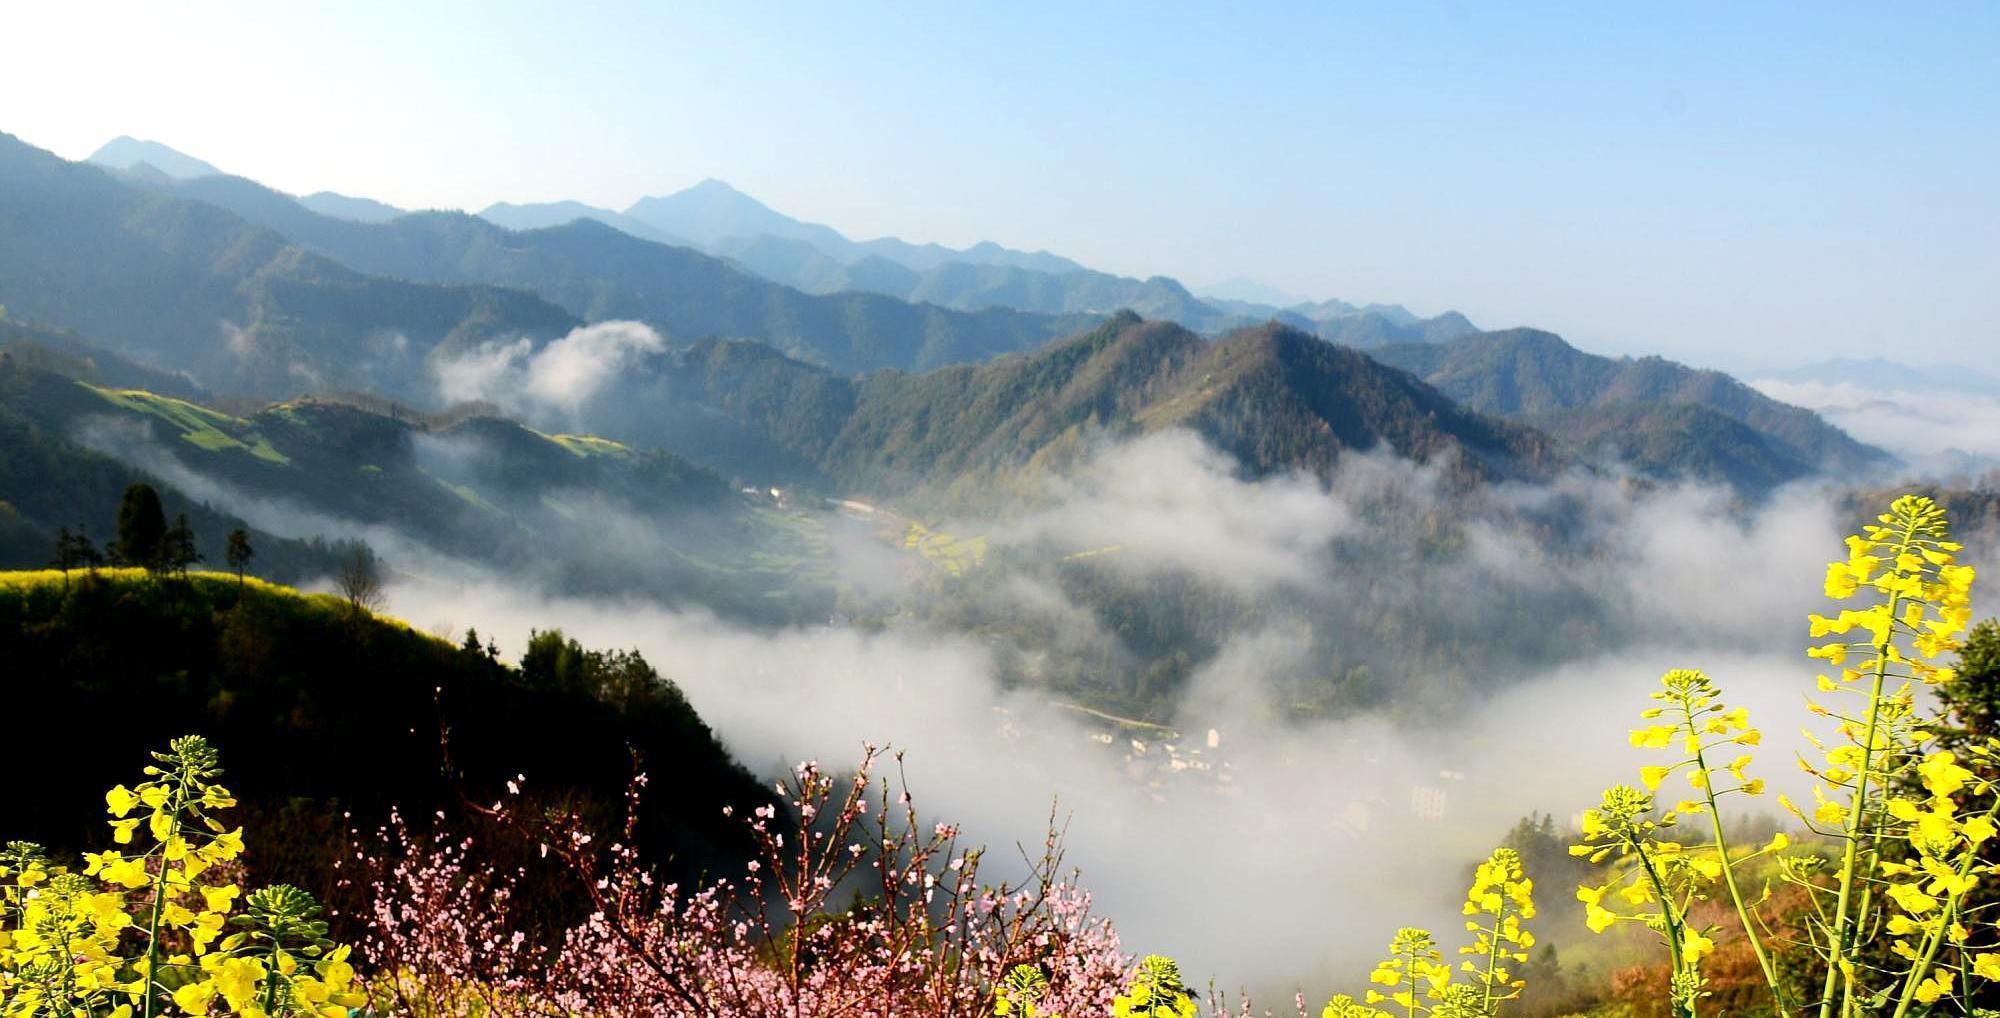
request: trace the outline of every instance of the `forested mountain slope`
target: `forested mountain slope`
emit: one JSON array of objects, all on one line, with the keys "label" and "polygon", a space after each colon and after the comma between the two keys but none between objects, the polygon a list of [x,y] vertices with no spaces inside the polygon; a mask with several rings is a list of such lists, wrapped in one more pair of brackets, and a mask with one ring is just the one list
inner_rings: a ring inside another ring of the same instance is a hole
[{"label": "forested mountain slope", "polygon": [[[482,649],[428,635],[340,600],[213,572],[172,580],[123,569],[93,577],[0,573],[0,691],[11,707],[16,750],[35,760],[74,755],[74,725],[58,722],[88,717],[92,736],[106,746],[159,747],[182,734],[201,734],[222,748],[225,779],[243,804],[235,820],[256,830],[258,881],[291,881],[338,902],[336,860],[349,855],[345,823],[364,836],[397,807],[423,831],[433,815],[466,821],[465,797],[490,802],[515,775],[526,774],[529,801],[580,809],[599,830],[615,831],[635,761],[655,777],[644,796],[641,822],[647,856],[671,873],[688,877],[748,854],[743,831],[722,817],[725,804],[742,810],[770,802],[768,792],[737,764],[676,687],[635,653],[589,651],[553,632],[540,634],[517,667]],[[104,771],[78,757],[13,791],[15,835],[62,847],[95,846],[102,837]]]},{"label": "forested mountain slope", "polygon": [[[1469,413],[1414,378],[1299,331],[1276,325],[1241,330],[1213,343],[1178,325],[1121,313],[1095,329],[1030,353],[918,374],[879,372],[858,380],[841,378],[745,344],[709,342],[661,359],[633,376],[597,420],[606,430],[694,454],[701,449],[747,457],[728,470],[807,471],[817,480],[857,490],[962,489],[1029,466],[1052,467],[1087,451],[1091,443],[1176,428],[1189,428],[1238,458],[1251,476],[1299,470],[1326,475],[1343,452],[1381,449],[1424,460],[1442,457],[1472,476],[1529,476],[1553,464],[1548,445],[1534,430]],[[651,415],[651,408],[684,408],[665,417]]]},{"label": "forested mountain slope", "polygon": [[[1856,441],[1809,410],[1776,401],[1721,372],[1690,368],[1658,357],[1612,358],[1581,352],[1553,334],[1530,328],[1469,335],[1447,343],[1390,345],[1369,351],[1371,356],[1414,373],[1468,407],[1487,413],[1522,417],[1554,431],[1582,449],[1595,449],[1604,438],[1641,466],[1665,468],[1684,453],[1699,458],[1721,456],[1717,442],[1742,448],[1744,480],[1756,474],[1771,484],[1817,471],[1848,471],[1886,462],[1887,454]],[[1718,465],[1698,472],[1729,474],[1737,468]]]}]

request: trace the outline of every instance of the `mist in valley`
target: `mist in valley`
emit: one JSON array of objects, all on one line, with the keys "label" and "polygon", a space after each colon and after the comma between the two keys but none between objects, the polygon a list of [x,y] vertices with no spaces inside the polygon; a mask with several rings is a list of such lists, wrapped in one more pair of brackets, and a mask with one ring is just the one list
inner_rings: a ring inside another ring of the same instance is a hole
[{"label": "mist in valley", "polygon": [[[451,638],[475,627],[515,658],[531,630],[557,627],[591,647],[635,648],[678,684],[746,766],[772,775],[799,758],[846,766],[872,741],[906,753],[912,794],[926,817],[963,822],[971,842],[1034,853],[1053,808],[1068,855],[1133,950],[1170,952],[1203,977],[1269,994],[1351,985],[1398,925],[1451,929],[1465,872],[1524,814],[1552,812],[1564,826],[1608,784],[1630,780],[1637,762],[1624,737],[1664,669],[1703,667],[1769,731],[1758,772],[1788,788],[1802,694],[1812,686],[1803,624],[1843,530],[1830,489],[1800,485],[1748,506],[1722,490],[1575,473],[1543,486],[1452,487],[1440,469],[1382,455],[1350,455],[1330,484],[1302,476],[1250,480],[1193,434],[1174,432],[1104,446],[1044,489],[1032,508],[997,518],[939,521],[938,528],[985,542],[984,556],[965,578],[949,577],[878,524],[825,510],[828,561],[859,603],[894,606],[873,618],[762,626],[642,595],[577,595],[555,579],[590,562],[515,572],[440,552],[406,533],[327,518],[205,478],[143,442],[97,439],[199,498],[215,500],[278,535],[363,538],[392,568],[388,611]],[[1169,582],[1237,607],[1170,691],[1158,727],[1109,721],[1077,695],[1036,681],[1072,658],[1105,668],[1144,664],[1059,572],[1083,562],[1092,570],[1089,588],[1141,597]],[[701,520],[644,518],[581,496],[567,506],[570,524],[643,571],[649,532],[702,526]],[[1303,691],[1329,681],[1328,652],[1368,665],[1370,695],[1314,713],[1297,709]],[[1010,617],[1035,643],[1022,647],[986,624]],[[1449,677],[1426,665],[1447,648],[1459,658]],[[939,597],[976,606],[970,613],[934,611]],[[1582,930],[1543,930],[1543,939],[1569,945]],[[1419,655],[1406,644],[1428,632],[1433,642]]]}]

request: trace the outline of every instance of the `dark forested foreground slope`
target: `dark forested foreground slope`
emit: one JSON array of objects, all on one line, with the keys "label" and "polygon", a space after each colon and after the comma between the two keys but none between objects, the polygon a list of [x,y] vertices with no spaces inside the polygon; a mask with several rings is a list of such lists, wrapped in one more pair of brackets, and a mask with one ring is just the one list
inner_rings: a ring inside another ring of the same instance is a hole
[{"label": "dark forested foreground slope", "polygon": [[122,570],[59,580],[53,574],[0,573],[0,694],[7,698],[16,750],[28,758],[66,761],[13,793],[15,836],[67,847],[95,846],[102,833],[102,791],[129,774],[128,754],[76,753],[74,722],[87,725],[96,746],[159,747],[180,734],[202,734],[223,749],[227,783],[244,804],[236,819],[252,827],[257,848],[248,861],[259,883],[291,880],[324,895],[332,891],[348,825],[368,832],[396,807],[426,830],[434,811],[462,818],[461,795],[488,802],[517,774],[527,774],[531,801],[580,807],[601,829],[614,829],[635,763],[651,775],[642,816],[642,845],[668,872],[691,876],[749,852],[743,831],[723,819],[723,807],[762,805],[770,796],[729,755],[675,686],[634,653],[589,651],[553,632],[539,635],[519,666],[355,608],[342,600],[215,573],[167,580]]}]

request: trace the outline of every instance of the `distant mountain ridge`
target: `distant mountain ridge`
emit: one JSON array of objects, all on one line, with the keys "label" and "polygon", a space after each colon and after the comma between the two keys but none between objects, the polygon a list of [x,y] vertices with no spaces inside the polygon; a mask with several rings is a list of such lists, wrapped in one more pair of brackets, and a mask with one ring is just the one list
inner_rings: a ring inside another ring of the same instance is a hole
[{"label": "distant mountain ridge", "polygon": [[[1745,436],[1722,421],[1741,425],[1767,447],[1733,457],[1734,462],[1760,461],[1753,473],[1763,478],[1765,487],[1819,471],[1854,471],[1889,461],[1888,454],[1857,441],[1810,410],[1778,402],[1722,372],[1690,368],[1658,357],[1610,358],[1581,352],[1550,332],[1524,328],[1470,335],[1439,344],[1393,344],[1369,351],[1371,356],[1415,374],[1470,408],[1539,424],[1580,446],[1597,448],[1609,441],[1625,460],[1653,466],[1699,463],[1701,449],[1715,450],[1718,441],[1745,447]],[[1661,437],[1663,429],[1677,436],[1678,445]]]},{"label": "distant mountain ridge", "polygon": [[1243,276],[1236,276],[1203,286],[1194,287],[1193,291],[1201,298],[1275,307],[1289,307],[1309,302],[1309,299]]},{"label": "distant mountain ridge", "polygon": [[322,191],[297,198],[298,203],[319,214],[361,222],[377,223],[385,222],[408,213],[404,210],[369,198],[348,196],[328,191]]},{"label": "distant mountain ridge", "polygon": [[[432,285],[367,275],[294,245],[279,233],[208,203],[173,197],[173,190],[234,179],[214,175],[144,187],[92,165],[68,162],[7,135],[0,135],[0,220],[8,223],[8,243],[0,245],[0,303],[26,318],[73,328],[125,356],[187,372],[211,389],[281,395],[343,387],[399,394],[427,374],[425,359],[432,350],[502,336],[561,336],[578,323],[567,311],[525,292],[480,285]],[[287,197],[269,191],[275,206],[313,216]]]},{"label": "distant mountain ridge", "polygon": [[1759,371],[1749,374],[1752,379],[1853,386],[1869,391],[1955,391],[2000,395],[2000,378],[1965,365],[1912,366],[1877,357],[1864,359],[1837,358],[1791,368]]},{"label": "distant mountain ridge", "polygon": [[592,219],[639,238],[661,243],[687,247],[697,246],[629,215],[573,201],[564,201],[524,204],[496,203],[480,211],[479,217],[511,230],[525,231],[562,226],[579,219]]},{"label": "distant mountain ridge", "polygon": [[1088,453],[1095,443],[1178,428],[1190,429],[1232,455],[1252,477],[1301,471],[1327,476],[1343,454],[1380,448],[1414,459],[1449,462],[1463,477],[1539,477],[1556,463],[1550,443],[1534,430],[1468,412],[1416,378],[1282,324],[1250,328],[1212,342],[1181,326],[1121,312],[1096,328],[1036,350],[981,364],[948,366],[918,375],[881,371],[856,380],[834,375],[751,344],[717,340],[663,356],[629,376],[593,419],[593,427],[635,441],[718,458],[716,468],[760,477],[781,474],[862,491],[971,497],[1020,473],[1059,467]]},{"label": "distant mountain ridge", "polygon": [[[942,401],[924,412],[933,423],[959,413],[990,452],[898,437],[879,456],[818,443],[811,434],[855,426],[886,435],[868,393],[944,391],[957,365],[1038,363],[1033,352],[1056,337],[1084,333],[1116,308],[1121,329],[1181,323],[1175,342],[1221,334],[1202,364],[1262,393],[1244,402],[1178,398],[1203,413],[1182,417],[1131,393],[1100,393],[1099,402],[1145,415],[1088,420],[1091,433],[1138,433],[1176,419],[1238,455],[1250,470],[1328,470],[1336,450],[1387,445],[1423,459],[1447,444],[1388,409],[1391,402],[1434,416],[1466,411],[1514,419],[1508,437],[1475,439],[1476,420],[1446,427],[1472,469],[1504,477],[1548,462],[1544,431],[1574,455],[1618,460],[1660,476],[1704,476],[1755,491],[1819,470],[1848,469],[1884,458],[1807,411],[1771,400],[1717,372],[1698,372],[1663,360],[1596,358],[1534,329],[1485,334],[1455,311],[1425,320],[1399,306],[1320,301],[1282,308],[1197,298],[1176,281],[948,260],[920,271],[873,252],[845,264],[819,250],[831,229],[788,218],[714,180],[646,207],[703,237],[741,225],[779,231],[736,242],[729,261],[637,235],[661,228],[636,216],[574,203],[489,208],[524,229],[453,211],[405,214],[374,202],[331,216],[253,181],[212,172],[175,180],[145,161],[111,175],[0,139],[0,214],[16,211],[26,243],[0,255],[0,297],[34,319],[78,327],[93,338],[76,350],[38,339],[40,364],[97,358],[124,377],[180,385],[145,366],[170,363],[200,389],[276,396],[352,389],[420,402],[437,399],[438,365],[526,339],[533,350],[584,323],[635,319],[708,356],[723,348],[765,388],[810,363],[832,374],[784,396],[794,423],[772,430],[745,418],[732,436],[713,435],[715,422],[756,401],[707,379],[695,400],[714,421],[621,419],[622,433],[691,453],[833,478],[852,467],[886,484],[931,484],[959,469],[992,473],[1047,455],[1036,434]],[[1442,407],[1373,377],[1351,359],[1300,345],[1315,336],[1408,371],[1449,400]],[[685,377],[653,364],[630,380],[627,403],[650,414],[651,399],[684,397]],[[1333,405],[1313,401],[1330,386],[1382,413],[1349,435]],[[770,281],[781,274],[814,277],[820,295]],[[742,344],[701,343],[705,338],[757,340],[776,351],[764,359]]]},{"label": "distant mountain ridge", "polygon": [[935,243],[916,244],[892,237],[855,241],[826,225],[799,220],[776,211],[722,181],[711,178],[669,195],[640,198],[623,213],[665,232],[706,247],[731,238],[752,238],[765,235],[806,241],[824,253],[848,263],[873,255],[885,258],[920,272],[950,262],[1006,266],[1056,274],[1083,269],[1079,264],[1044,251],[1020,252],[986,241],[958,251]]},{"label": "distant mountain ridge", "polygon": [[[641,199],[623,212],[579,202],[496,203],[477,213],[481,218],[517,233],[556,228],[589,219],[640,239],[697,250],[728,260],[747,272],[813,296],[877,294],[954,311],[983,312],[997,308],[1043,315],[1100,315],[1124,307],[1150,318],[1164,318],[1212,335],[1273,320],[1353,347],[1444,340],[1477,329],[1455,311],[1425,320],[1396,305],[1355,305],[1336,300],[1308,302],[1242,280],[1249,293],[1288,299],[1286,305],[1198,297],[1176,280],[1162,275],[1139,279],[1095,271],[1047,252],[1022,252],[985,241],[957,251],[937,244],[912,244],[893,237],[855,242],[830,227],[785,216],[720,180],[708,179],[677,193]],[[324,192],[297,199],[213,170],[183,176],[145,173],[143,167],[126,171],[131,183],[167,189],[220,204],[299,241],[310,230],[276,198],[335,219],[379,225],[410,214],[383,203]],[[344,252],[333,254],[357,268],[427,280],[474,278],[436,271],[412,273],[408,264],[394,269]],[[775,338],[777,344],[815,360],[812,349]],[[148,142],[163,153],[181,154]]]},{"label": "distant mountain ridge", "polygon": [[683,343],[711,334],[755,338],[844,373],[979,360],[1035,346],[1094,321],[1096,316],[1042,316],[1002,308],[969,313],[869,294],[808,296],[695,251],[646,241],[588,220],[518,234],[464,213],[416,213],[373,224],[319,215],[289,196],[241,178],[213,175],[178,181],[119,177],[0,137],[0,215],[14,215],[17,234],[0,254],[0,300],[34,319],[68,325],[152,363],[183,367],[214,388],[280,396],[345,387],[421,400],[430,396],[429,358],[500,338],[554,339],[586,321],[619,318],[646,321]]},{"label": "distant mountain ridge", "polygon": [[1095,315],[1051,316],[998,308],[967,312],[866,293],[808,294],[777,284],[692,249],[645,240],[587,217],[551,227],[515,232],[463,212],[416,212],[385,223],[359,223],[315,215],[279,193],[242,178],[212,177],[170,185],[171,192],[217,205],[275,229],[300,246],[372,275],[444,284],[476,283],[534,294],[586,322],[614,319],[642,320],[683,344],[712,334],[755,339],[838,371],[855,373],[886,367],[918,370],[942,364],[981,360],[1035,346],[1093,320]]},{"label": "distant mountain ridge", "polygon": [[219,174],[223,172],[207,162],[187,155],[158,142],[120,136],[99,147],[84,161],[118,170],[131,171],[144,165],[170,178],[183,180]]}]

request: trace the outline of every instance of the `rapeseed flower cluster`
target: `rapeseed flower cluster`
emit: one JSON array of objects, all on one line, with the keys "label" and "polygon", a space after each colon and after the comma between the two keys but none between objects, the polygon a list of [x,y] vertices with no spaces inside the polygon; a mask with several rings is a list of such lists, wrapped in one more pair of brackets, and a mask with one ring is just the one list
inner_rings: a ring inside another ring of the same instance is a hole
[{"label": "rapeseed flower cluster", "polygon": [[1460,948],[1460,954],[1474,956],[1462,963],[1462,970],[1473,977],[1472,984],[1478,988],[1484,1013],[1491,1013],[1499,1002],[1516,998],[1527,983],[1517,976],[1511,966],[1526,963],[1535,939],[1522,923],[1534,918],[1533,883],[1525,874],[1518,851],[1501,847],[1478,866],[1463,909],[1466,931],[1474,935],[1473,942]]},{"label": "rapeseed flower cluster", "polygon": [[[1680,759],[1640,768],[1640,787],[1614,786],[1583,819],[1583,839],[1572,851],[1610,867],[1610,880],[1578,890],[1591,928],[1600,932],[1622,921],[1638,922],[1660,934],[1669,950],[1674,1014],[1692,1017],[1705,993],[1700,962],[1714,950],[1714,928],[1697,928],[1689,910],[1718,886],[1732,905],[1780,1017],[1815,1009],[1821,1018],[1882,1014],[1898,1018],[1965,994],[1972,979],[2000,978],[2000,951],[1977,946],[1994,942],[1993,924],[1975,922],[1964,908],[1969,893],[1993,869],[1980,861],[1980,847],[1995,837],[2000,743],[1973,746],[1958,754],[1939,750],[1917,704],[1917,689],[1957,678],[1942,658],[1958,650],[1971,616],[1972,567],[1959,564],[1943,507],[1910,494],[1845,541],[1847,556],[1828,565],[1822,589],[1843,606],[1835,615],[1810,614],[1807,632],[1817,643],[1807,655],[1826,664],[1807,709],[1834,724],[1831,737],[1809,736],[1820,758],[1799,763],[1815,780],[1811,809],[1777,797],[1809,830],[1834,840],[1839,858],[1833,865],[1817,850],[1795,851],[1783,832],[1754,850],[1729,845],[1719,813],[1722,796],[1763,794],[1765,782],[1748,771],[1761,735],[1743,708],[1729,708],[1708,676],[1692,670],[1669,671],[1630,741],[1636,747],[1673,753]],[[1805,939],[1792,945],[1819,957],[1824,971],[1818,995],[1787,983],[1774,962],[1773,926],[1758,913],[1771,896],[1767,886],[1753,901],[1738,882],[1747,859],[1777,856],[1777,872],[1805,893]],[[1661,813],[1654,798],[1678,774],[1692,791]],[[1705,819],[1705,831],[1686,844],[1673,837],[1681,820]],[[1888,951],[1871,950],[1869,940],[1884,932]]]},{"label": "rapeseed flower cluster", "polygon": [[242,831],[226,827],[214,814],[235,804],[232,794],[221,784],[218,754],[204,739],[187,735],[155,754],[139,785],[114,787],[105,796],[114,849],[86,854],[80,872],[53,863],[38,846],[12,841],[0,855],[0,1017],[19,1018],[50,1014],[148,1018],[167,1013],[275,1018],[309,1015],[342,1018],[366,999],[356,991],[346,949],[326,942],[318,907],[305,892],[283,886],[257,891],[239,911],[240,888],[224,876],[244,850]]},{"label": "rapeseed flower cluster", "polygon": [[1369,1004],[1388,1002],[1405,1009],[1409,1015],[1429,1013],[1432,1009],[1423,1005],[1423,1001],[1439,1001],[1450,984],[1452,972],[1429,931],[1406,926],[1396,932],[1389,946],[1389,956],[1377,965],[1370,976],[1370,982],[1388,988],[1387,992],[1371,988],[1365,996]]},{"label": "rapeseed flower cluster", "polygon": [[1000,1018],[1053,1018],[1037,1007],[1050,990],[1048,978],[1039,967],[1029,964],[1022,964],[1014,967],[996,988],[994,1014]]},{"label": "rapeseed flower cluster", "polygon": [[1503,1002],[1517,998],[1526,984],[1510,966],[1525,962],[1535,939],[1523,924],[1536,916],[1532,882],[1525,873],[1518,852],[1501,847],[1478,866],[1462,909],[1472,941],[1458,949],[1460,954],[1472,956],[1460,968],[1472,978],[1454,983],[1455,971],[1430,931],[1410,926],[1396,930],[1386,956],[1370,973],[1370,987],[1359,1000],[1347,994],[1335,995],[1321,1011],[1321,1018],[1390,1018],[1398,1013],[1408,1018],[1493,1018]]},{"label": "rapeseed flower cluster", "polygon": [[1197,1006],[1193,992],[1182,984],[1182,977],[1177,963],[1170,958],[1159,955],[1149,955],[1141,960],[1125,992],[1114,999],[1113,1018],[1196,1018]]}]

